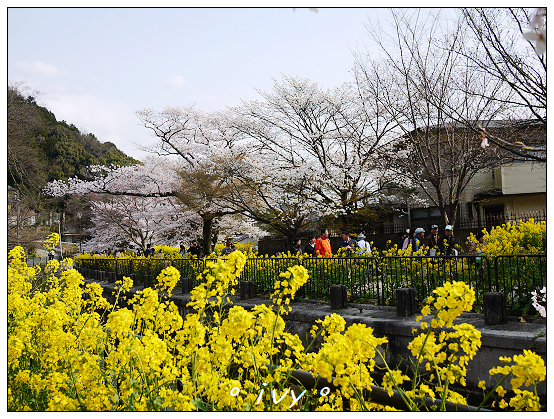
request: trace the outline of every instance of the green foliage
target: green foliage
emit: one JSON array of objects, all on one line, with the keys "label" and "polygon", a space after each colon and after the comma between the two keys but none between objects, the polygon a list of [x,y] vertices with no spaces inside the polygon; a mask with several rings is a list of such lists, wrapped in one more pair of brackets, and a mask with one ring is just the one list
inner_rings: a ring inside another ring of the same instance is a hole
[{"label": "green foliage", "polygon": [[69,124],[64,121],[57,121],[54,114],[47,109],[37,105],[33,97],[25,97],[18,86],[8,86],[8,184],[28,193],[38,193],[50,181],[58,179],[65,180],[74,176],[83,176],[83,170],[92,165],[129,165],[139,163],[134,159],[124,154],[111,142],[102,143],[92,134],[83,134],[73,124]]}]

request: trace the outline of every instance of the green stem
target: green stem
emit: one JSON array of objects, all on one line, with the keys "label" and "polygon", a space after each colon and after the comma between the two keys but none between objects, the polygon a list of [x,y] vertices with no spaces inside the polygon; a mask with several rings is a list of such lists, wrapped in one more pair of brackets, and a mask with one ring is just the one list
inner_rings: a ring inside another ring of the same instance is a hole
[{"label": "green stem", "polygon": [[405,393],[404,390],[399,387],[395,381],[393,375],[391,374],[391,370],[386,361],[383,354],[377,348],[373,346],[376,352],[379,356],[384,364],[386,369],[388,372],[392,382],[393,382],[393,386],[394,388],[398,393],[410,411],[413,411],[415,407],[415,404],[411,403],[410,402]]},{"label": "green stem", "polygon": [[508,374],[506,374],[495,386],[487,395],[479,405],[476,410],[479,411],[480,409],[494,393],[499,386],[512,374],[510,373]]}]

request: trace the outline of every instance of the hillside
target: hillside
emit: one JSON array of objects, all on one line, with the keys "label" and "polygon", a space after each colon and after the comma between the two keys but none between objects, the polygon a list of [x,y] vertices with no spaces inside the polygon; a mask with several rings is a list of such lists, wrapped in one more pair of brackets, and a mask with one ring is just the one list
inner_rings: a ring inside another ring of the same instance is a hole
[{"label": "hillside", "polygon": [[127,165],[139,163],[133,158],[128,156],[121,151],[111,142],[101,142],[91,133],[86,134],[82,133],[72,124],[57,120],[54,114],[47,109],[36,104],[35,99],[31,96],[25,96],[17,86],[8,86],[8,185],[18,189],[24,194],[38,195],[47,182],[57,179],[66,179],[75,176],[84,177],[86,168],[92,165]]}]

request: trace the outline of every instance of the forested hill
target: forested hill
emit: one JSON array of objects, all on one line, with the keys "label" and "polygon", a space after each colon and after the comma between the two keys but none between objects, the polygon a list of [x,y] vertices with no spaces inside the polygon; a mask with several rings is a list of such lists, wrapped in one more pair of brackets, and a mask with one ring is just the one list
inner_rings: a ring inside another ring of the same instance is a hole
[{"label": "forested hill", "polygon": [[25,96],[17,86],[8,86],[8,185],[20,189],[23,193],[36,194],[50,181],[57,179],[66,179],[75,176],[83,176],[89,166],[98,164],[105,165],[127,165],[139,163],[133,158],[128,156],[121,151],[111,142],[101,142],[91,133],[85,134],[80,132],[75,126],[64,121],[57,121],[55,115],[47,109],[36,104],[35,99],[31,96]]}]

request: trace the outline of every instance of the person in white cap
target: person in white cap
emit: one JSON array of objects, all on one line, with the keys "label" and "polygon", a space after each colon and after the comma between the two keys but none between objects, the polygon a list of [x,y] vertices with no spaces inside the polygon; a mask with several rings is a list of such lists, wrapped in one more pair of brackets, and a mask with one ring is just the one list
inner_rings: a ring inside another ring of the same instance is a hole
[{"label": "person in white cap", "polygon": [[365,236],[362,232],[358,235],[358,239],[357,244],[358,248],[357,253],[370,253],[371,251],[370,247],[370,243],[365,241]]},{"label": "person in white cap", "polygon": [[424,237],[425,231],[423,228],[416,228],[414,238],[412,242],[412,252],[415,252],[425,247],[424,241]]},{"label": "person in white cap", "polygon": [[455,244],[455,239],[453,233],[453,228],[450,224],[445,227],[445,234],[441,237],[439,242],[439,246],[441,253],[446,255],[457,254],[457,252],[454,248]]}]

